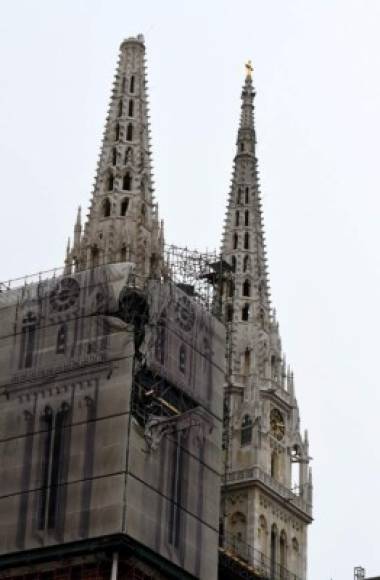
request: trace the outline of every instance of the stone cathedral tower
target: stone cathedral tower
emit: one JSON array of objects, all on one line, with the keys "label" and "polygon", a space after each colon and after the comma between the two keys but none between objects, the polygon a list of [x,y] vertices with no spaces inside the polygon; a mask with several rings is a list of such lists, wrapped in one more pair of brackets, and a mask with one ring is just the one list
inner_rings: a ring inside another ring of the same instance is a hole
[{"label": "stone cathedral tower", "polygon": [[145,48],[143,36],[139,35],[125,40],[121,45],[119,61],[115,77],[96,176],[93,194],[86,223],[82,232],[80,207],[74,229],[74,243],[72,248],[68,245],[66,261],[66,267],[69,272],[73,265],[76,271],[103,264],[121,262],[131,262],[135,264],[137,274],[144,277],[158,273],[161,265],[163,238],[163,228],[158,219],[158,209],[154,199],[151,160],[147,86],[145,67]]},{"label": "stone cathedral tower", "polygon": [[293,374],[285,362],[275,312],[271,307],[258,176],[253,104],[255,93],[252,83],[252,68],[249,63],[242,93],[241,114],[231,188],[229,196],[222,246],[222,257],[231,267],[231,275],[224,292],[223,305],[227,329],[228,353],[228,380],[225,395],[225,445],[226,461],[222,503],[222,526],[226,545],[234,548],[243,559],[272,578],[306,578],[307,526],[311,521],[312,486],[307,433],[301,434],[299,414],[294,388]]}]

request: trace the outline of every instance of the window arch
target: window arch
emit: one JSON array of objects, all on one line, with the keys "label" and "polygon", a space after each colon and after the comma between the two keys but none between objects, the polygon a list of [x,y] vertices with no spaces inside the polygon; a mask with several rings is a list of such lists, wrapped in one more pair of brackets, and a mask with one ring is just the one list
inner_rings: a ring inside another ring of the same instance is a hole
[{"label": "window arch", "polygon": [[240,214],[238,210],[235,213],[235,226],[239,226],[240,216]]},{"label": "window arch", "polygon": [[232,272],[236,272],[236,257],[234,256],[232,256],[231,261],[231,266]]},{"label": "window arch", "polygon": [[118,122],[117,122],[115,126],[115,141],[119,141],[120,135],[120,126]]},{"label": "window arch", "polygon": [[36,337],[37,319],[36,315],[32,312],[28,312],[26,316],[22,319],[22,329],[21,344],[20,355],[19,368],[29,368],[33,366],[33,360],[35,347]]},{"label": "window arch", "polygon": [[242,321],[247,321],[249,320],[250,310],[250,305],[245,303],[242,309]]},{"label": "window arch", "polygon": [[243,284],[242,291],[242,293],[244,297],[250,297],[251,293],[251,284],[250,280],[246,279]]},{"label": "window arch", "polygon": [[245,232],[244,237],[244,249],[249,249],[249,244],[250,246],[249,241],[250,243],[249,234],[248,232],[247,232]]},{"label": "window arch", "polygon": [[184,345],[182,344],[179,351],[179,369],[181,373],[185,374],[186,370],[186,349]]},{"label": "window arch", "polygon": [[105,217],[109,217],[111,213],[111,204],[109,199],[107,198],[105,198],[102,203],[102,216]]},{"label": "window arch", "polygon": [[127,141],[132,141],[133,139],[133,127],[132,123],[129,123],[127,127]]},{"label": "window arch", "polygon": [[286,578],[287,576],[287,569],[286,571],[287,563],[287,538],[285,530],[282,530],[280,536],[280,576],[281,580]]},{"label": "window arch", "polygon": [[277,550],[277,537],[278,533],[276,524],[273,524],[271,528],[271,532],[270,553],[270,562],[271,574],[271,578],[275,578],[276,576],[276,572]]},{"label": "window arch", "polygon": [[133,117],[134,111],[134,102],[131,98],[129,101],[128,108],[128,116]]},{"label": "window arch", "polygon": [[107,181],[107,189],[108,191],[112,191],[114,187],[114,177],[112,173],[111,172],[108,174]]},{"label": "window arch", "polygon": [[130,93],[134,93],[135,87],[135,77],[133,74],[130,79]]},{"label": "window arch", "polygon": [[243,261],[243,272],[247,272],[249,265],[249,256],[247,255],[245,255]]},{"label": "window arch", "polygon": [[226,308],[226,321],[228,322],[232,322],[233,320],[233,306],[230,304],[228,304]]},{"label": "window arch", "polygon": [[238,234],[236,233],[234,233],[233,238],[233,249],[237,249],[238,247],[238,240],[239,242]]},{"label": "window arch", "polygon": [[247,186],[245,189],[245,203],[248,204],[249,202],[249,189]]},{"label": "window arch", "polygon": [[130,191],[131,189],[132,181],[131,176],[129,172],[126,172],[123,177],[123,190]]},{"label": "window arch", "polygon": [[249,211],[247,210],[245,210],[244,219],[244,224],[245,226],[249,226]]},{"label": "window arch", "polygon": [[234,296],[234,282],[233,280],[229,280],[228,283],[228,297],[230,297],[230,298]]},{"label": "window arch", "polygon": [[129,204],[129,197],[128,199],[127,197],[122,200],[120,208],[120,215],[124,217],[126,214],[128,210]]},{"label": "window arch", "polygon": [[112,164],[115,166],[117,162],[117,150],[115,146],[112,150]]},{"label": "window arch", "polygon": [[118,105],[118,116],[121,117],[123,113],[123,103],[122,99],[120,99]]},{"label": "window arch", "polygon": [[249,445],[252,441],[252,435],[253,423],[251,418],[249,415],[245,415],[242,422],[241,427],[241,446]]}]

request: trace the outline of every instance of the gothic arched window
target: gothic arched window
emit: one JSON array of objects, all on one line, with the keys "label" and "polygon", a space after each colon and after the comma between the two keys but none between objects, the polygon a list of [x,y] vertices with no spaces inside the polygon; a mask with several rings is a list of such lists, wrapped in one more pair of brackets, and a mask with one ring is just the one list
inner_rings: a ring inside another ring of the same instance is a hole
[{"label": "gothic arched window", "polygon": [[243,261],[243,272],[247,272],[249,264],[249,256],[247,255],[245,255]]},{"label": "gothic arched window", "polygon": [[120,214],[121,216],[125,216],[128,210],[129,204],[129,197],[128,199],[127,197],[122,200],[120,208]]},{"label": "gothic arched window", "polygon": [[230,304],[228,304],[226,308],[226,321],[228,322],[232,322],[233,320],[233,306]]},{"label": "gothic arched window", "polygon": [[271,530],[270,556],[270,568],[271,578],[275,578],[277,573],[277,528],[276,524],[273,524]]},{"label": "gothic arched window", "polygon": [[235,226],[239,226],[240,216],[238,209],[235,213]]},{"label": "gothic arched window", "polygon": [[127,141],[132,141],[133,139],[133,127],[132,123],[129,123],[127,127]]},{"label": "gothic arched window", "polygon": [[131,189],[131,183],[132,181],[131,176],[129,172],[127,172],[123,177],[123,190],[130,191]]},{"label": "gothic arched window", "polygon": [[179,352],[179,369],[184,375],[186,371],[186,350],[184,345],[181,345]]},{"label": "gothic arched window", "polygon": [[249,212],[247,209],[245,212],[245,224],[243,225],[248,226],[249,226]]},{"label": "gothic arched window", "polygon": [[244,249],[249,249],[249,233],[247,232],[245,232],[244,237]]},{"label": "gothic arched window", "polygon": [[287,573],[286,569],[287,565],[287,539],[286,532],[282,529],[280,536],[280,576],[281,578],[285,578]]},{"label": "gothic arched window", "polygon": [[37,318],[35,314],[31,312],[27,312],[29,313],[23,318],[22,324],[21,343],[20,356],[20,360],[19,364],[20,368],[28,368],[33,365],[33,361],[36,337]]},{"label": "gothic arched window", "polygon": [[125,164],[132,163],[133,161],[133,153],[131,148],[129,146],[126,150],[125,155]]},{"label": "gothic arched window", "polygon": [[108,191],[112,191],[114,186],[114,177],[112,173],[109,173],[107,179],[107,189]]},{"label": "gothic arched window", "polygon": [[238,234],[236,233],[234,233],[233,238],[233,249],[237,249],[238,247],[238,240],[239,242]]},{"label": "gothic arched window", "polygon": [[242,196],[242,192],[241,187],[238,188],[237,197],[237,204],[239,205],[241,204]]},{"label": "gothic arched window", "polygon": [[111,204],[109,199],[107,198],[105,198],[102,203],[102,216],[105,217],[109,217],[111,213]]},{"label": "gothic arched window", "polygon": [[234,296],[234,282],[233,280],[229,280],[228,283],[228,297],[230,297],[230,298]]},{"label": "gothic arched window", "polygon": [[116,123],[115,130],[115,141],[118,141],[120,137],[120,127],[119,123]]},{"label": "gothic arched window", "polygon": [[133,74],[130,79],[130,93],[134,93],[135,85],[135,78]]},{"label": "gothic arched window", "polygon": [[118,116],[121,117],[123,113],[123,102],[121,98],[118,105]]},{"label": "gothic arched window", "polygon": [[124,92],[125,90],[126,82],[126,78],[127,77],[123,76],[121,84],[121,92]]},{"label": "gothic arched window", "polygon": [[245,297],[249,297],[251,293],[251,285],[250,280],[246,279],[243,284],[242,291],[243,296]]},{"label": "gothic arched window", "polygon": [[129,101],[128,108],[128,115],[131,117],[133,117],[134,111],[134,102],[131,98]]},{"label": "gothic arched window", "polygon": [[234,256],[232,256],[231,261],[231,266],[232,272],[236,272],[236,257]]},{"label": "gothic arched window", "polygon": [[114,147],[112,150],[112,164],[115,166],[117,162],[117,149]]},{"label": "gothic arched window", "polygon": [[120,260],[121,262],[125,262],[127,259],[127,250],[125,245],[123,245],[120,251]]},{"label": "gothic arched window", "polygon": [[242,422],[241,427],[241,446],[249,445],[251,443],[252,439],[252,435],[253,423],[251,418],[249,415],[245,415]]},{"label": "gothic arched window", "polygon": [[247,186],[245,189],[245,203],[248,204],[249,202],[249,189]]},{"label": "gothic arched window", "polygon": [[242,309],[242,321],[248,321],[249,319],[250,310],[250,306],[249,304],[245,304]]}]

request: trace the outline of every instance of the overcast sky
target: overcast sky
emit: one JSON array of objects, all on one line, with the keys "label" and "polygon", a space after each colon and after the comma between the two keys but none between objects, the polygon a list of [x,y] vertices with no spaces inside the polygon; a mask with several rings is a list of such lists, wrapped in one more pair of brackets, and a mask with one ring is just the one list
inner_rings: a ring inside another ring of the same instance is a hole
[{"label": "overcast sky", "polygon": [[380,131],[380,4],[379,0],[207,0],[135,0],[0,1],[0,171],[1,177],[0,280],[61,265],[78,205],[88,205],[120,42],[127,36],[144,33],[147,46],[156,191],[169,242],[201,249],[218,247],[232,166],[245,62],[250,57],[255,67],[257,139],[272,294],[278,313],[285,352],[294,369],[303,427],[309,429],[315,488],[315,520],[309,534],[309,580],[346,580],[353,577],[353,565],[364,565],[369,576],[380,574],[380,475],[379,452],[380,362],[379,349],[380,307],[379,224],[380,198],[379,139]]}]

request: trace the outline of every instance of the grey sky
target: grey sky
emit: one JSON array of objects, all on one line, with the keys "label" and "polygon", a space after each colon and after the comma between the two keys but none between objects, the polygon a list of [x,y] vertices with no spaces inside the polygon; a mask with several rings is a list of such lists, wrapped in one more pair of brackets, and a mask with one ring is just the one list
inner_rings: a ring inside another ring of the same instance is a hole
[{"label": "grey sky", "polygon": [[88,205],[119,46],[122,38],[143,32],[147,45],[156,190],[168,241],[201,249],[219,246],[237,129],[245,59],[252,58],[255,68],[257,139],[272,294],[280,322],[284,349],[294,370],[303,426],[309,429],[315,488],[315,519],[309,537],[309,580],[351,579],[353,565],[362,564],[370,575],[380,574],[379,538],[380,490],[379,438],[380,374],[378,349],[380,321],[379,211],[380,57],[380,3],[376,0],[279,0],[137,1],[127,0],[1,1],[0,8],[0,169],[1,177],[0,280],[61,265],[78,204]]}]

